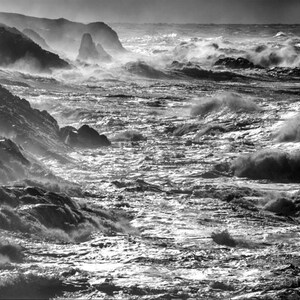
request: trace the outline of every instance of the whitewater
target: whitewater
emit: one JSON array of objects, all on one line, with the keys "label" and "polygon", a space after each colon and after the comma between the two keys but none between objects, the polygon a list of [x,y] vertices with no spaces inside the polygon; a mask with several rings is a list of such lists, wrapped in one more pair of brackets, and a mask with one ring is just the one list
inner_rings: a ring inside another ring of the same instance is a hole
[{"label": "whitewater", "polygon": [[[47,111],[57,120],[60,127],[89,125],[108,137],[112,145],[104,148],[56,150],[60,158],[40,155],[39,160],[55,175],[81,188],[85,193],[85,197],[75,196],[74,200],[115,210],[122,210],[126,216],[116,224],[123,232],[102,234],[94,230],[89,239],[76,243],[61,241],[44,242],[14,234],[7,237],[26,248],[28,260],[14,269],[5,271],[65,276],[67,286],[73,286],[62,294],[61,298],[113,299],[299,299],[299,261],[299,179],[298,170],[299,160],[300,58],[300,26],[266,25],[123,24],[111,24],[127,52],[114,57],[111,62],[93,65],[74,62],[78,49],[64,54],[75,66],[68,70],[56,70],[51,74],[37,74],[23,61],[10,67],[0,69],[0,83],[15,95],[28,100],[33,108]],[[284,197],[293,207],[292,211],[282,210]]]}]

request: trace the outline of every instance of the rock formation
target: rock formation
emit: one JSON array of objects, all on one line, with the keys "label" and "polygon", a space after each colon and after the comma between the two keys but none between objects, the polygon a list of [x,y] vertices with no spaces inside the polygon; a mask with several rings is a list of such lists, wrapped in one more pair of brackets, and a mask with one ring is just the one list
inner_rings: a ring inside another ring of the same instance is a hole
[{"label": "rock formation", "polygon": [[241,57],[237,58],[227,57],[226,58],[222,58],[217,60],[214,65],[217,66],[222,66],[233,69],[247,69],[262,68],[261,66],[257,65],[256,65],[247,59]]},{"label": "rock formation", "polygon": [[24,34],[37,44],[42,48],[45,50],[53,52],[53,51],[49,46],[43,37],[42,37],[37,33],[34,31],[30,29],[27,28],[22,31],[23,33]]},{"label": "rock formation", "polygon": [[92,148],[106,146],[110,146],[111,144],[110,142],[105,135],[101,135],[95,130],[87,125],[83,125],[83,126],[78,129],[78,130],[75,128],[70,126],[64,127],[60,129],[60,136],[63,141],[67,144],[71,146],[86,148]]},{"label": "rock formation", "polygon": [[4,25],[0,25],[0,65],[4,66],[8,66],[21,61],[29,66],[34,68],[40,71],[50,71],[54,68],[68,68],[69,64],[63,60],[57,55],[48,51],[44,50],[38,45],[29,38],[16,29],[8,27]]},{"label": "rock formation", "polygon": [[97,62],[99,59],[99,54],[96,48],[96,46],[90,34],[89,33],[85,33],[82,37],[81,43],[78,56],[77,59],[78,60],[86,62]]},{"label": "rock formation", "polygon": [[103,22],[98,22],[86,24],[70,21],[62,18],[60,19],[51,19],[31,17],[23,15],[11,13],[0,13],[0,22],[17,28],[20,30],[24,30],[26,28],[32,29],[40,35],[44,37],[47,42],[55,49],[60,52],[70,52],[74,54],[80,43],[83,33],[90,33],[93,37],[96,43],[100,43],[107,51],[114,52],[124,52],[125,50],[119,40],[117,33],[111,28]]},{"label": "rock formation", "polygon": [[92,147],[98,147],[111,145],[105,136],[97,134],[98,132],[86,125],[82,126],[76,133],[76,137],[73,139],[70,132],[72,130],[60,129],[57,122],[50,114],[45,111],[40,111],[31,107],[28,101],[12,95],[8,90],[0,86],[0,135],[6,137],[10,137],[16,142],[20,144],[26,149],[35,153],[54,153],[59,150],[63,151],[65,148],[64,142],[69,134],[72,141],[76,140],[76,142],[69,142],[69,146]]},{"label": "rock formation", "polygon": [[91,35],[89,33],[85,33],[82,37],[78,55],[77,60],[84,62],[90,63],[107,62],[111,60],[111,56],[106,52],[100,44],[95,45]]}]

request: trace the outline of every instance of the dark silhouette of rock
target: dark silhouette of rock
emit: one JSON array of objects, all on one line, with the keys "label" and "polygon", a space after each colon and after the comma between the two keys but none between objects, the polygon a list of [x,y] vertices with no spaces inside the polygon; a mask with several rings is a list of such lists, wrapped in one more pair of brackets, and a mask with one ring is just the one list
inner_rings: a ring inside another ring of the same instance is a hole
[{"label": "dark silhouette of rock", "polygon": [[236,69],[247,69],[262,68],[261,66],[257,65],[256,65],[247,59],[241,57],[237,58],[225,57],[227,58],[222,58],[216,61],[214,65],[217,66],[223,66],[227,68]]},{"label": "dark silhouette of rock", "polygon": [[56,120],[49,114],[45,111],[40,111],[31,107],[28,101],[25,100],[13,95],[7,90],[0,86],[0,134],[6,137],[11,137],[16,142],[20,144],[27,150],[40,153],[49,151],[50,150],[56,150],[63,149],[64,147],[59,138],[59,127]]},{"label": "dark silhouette of rock", "polygon": [[[23,154],[18,146],[10,140],[2,138],[0,140],[0,183],[6,183],[20,179],[25,178],[27,174],[28,169],[30,166],[30,162]],[[0,202],[5,200],[4,196],[0,194]]]},{"label": "dark silhouette of rock", "polygon": [[27,28],[22,31],[23,33],[24,34],[37,44],[42,48],[45,50],[53,52],[53,51],[49,46],[43,37],[42,37],[36,32],[30,29]]},{"label": "dark silhouette of rock", "polygon": [[111,28],[103,22],[97,22],[86,24],[70,21],[62,18],[58,19],[50,19],[33,17],[12,13],[0,13],[0,22],[17,28],[22,31],[26,28],[32,29],[40,35],[44,37],[47,42],[55,49],[61,52],[70,52],[75,53],[79,46],[83,33],[90,33],[97,44],[98,42],[103,46],[105,50],[112,52],[124,52],[125,50],[119,40],[117,33]]},{"label": "dark silhouette of rock", "polygon": [[21,61],[31,67],[39,71],[44,71],[48,72],[55,68],[66,68],[70,67],[68,63],[60,58],[59,56],[43,49],[29,38],[16,29],[8,27],[4,25],[0,25],[0,65],[4,66],[8,66],[17,62]]},{"label": "dark silhouette of rock", "polygon": [[78,129],[78,130],[75,128],[70,126],[64,127],[60,129],[60,136],[63,141],[67,144],[74,147],[93,148],[101,147],[106,146],[110,146],[111,144],[110,142],[105,135],[101,135],[95,130],[87,125],[83,125],[83,126]]},{"label": "dark silhouette of rock", "polygon": [[[95,230],[105,233],[118,232],[122,232],[123,229],[118,226],[118,222],[127,218],[125,213],[104,209],[97,206],[86,203],[82,205],[66,195],[49,192],[40,188],[30,187],[0,187],[0,229],[12,231],[28,233],[40,238],[53,239],[67,242],[80,241],[80,233],[84,230],[90,231]],[[52,231],[52,229],[57,229],[61,231]]]}]

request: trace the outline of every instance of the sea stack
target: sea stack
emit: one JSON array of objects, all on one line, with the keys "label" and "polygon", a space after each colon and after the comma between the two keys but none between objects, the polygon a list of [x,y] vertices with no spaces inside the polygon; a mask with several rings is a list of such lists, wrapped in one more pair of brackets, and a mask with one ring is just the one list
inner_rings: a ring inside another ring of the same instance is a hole
[{"label": "sea stack", "polygon": [[84,34],[83,34],[80,47],[79,52],[77,59],[84,62],[90,63],[107,62],[111,60],[111,56],[106,52],[100,44],[97,44],[97,47],[93,40],[91,34],[87,33],[86,33]]},{"label": "sea stack", "polygon": [[82,37],[79,52],[77,59],[81,61],[92,63],[97,62],[99,59],[99,54],[96,48],[96,46],[93,40],[91,35],[89,33],[85,33]]}]

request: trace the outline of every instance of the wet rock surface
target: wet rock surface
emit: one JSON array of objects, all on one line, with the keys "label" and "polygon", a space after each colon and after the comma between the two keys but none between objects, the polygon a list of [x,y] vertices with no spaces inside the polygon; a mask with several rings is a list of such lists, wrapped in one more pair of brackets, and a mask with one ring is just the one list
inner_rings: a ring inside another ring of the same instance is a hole
[{"label": "wet rock surface", "polygon": [[257,65],[256,65],[247,59],[242,57],[235,58],[227,57],[226,58],[222,58],[217,60],[214,65],[217,66],[222,66],[233,69],[247,69],[262,68],[261,66]]},{"label": "wet rock surface", "polygon": [[[71,198],[50,193],[44,187],[3,187],[1,213],[4,220],[12,220],[0,234],[7,244],[22,245],[23,261],[3,260],[0,269],[0,279],[11,294],[13,278],[17,282],[14,286],[51,286],[51,293],[43,291],[45,297],[119,299],[286,299],[299,296],[299,186],[288,178],[283,182],[274,182],[273,173],[264,168],[265,179],[234,176],[231,166],[240,157],[255,157],[267,148],[276,156],[299,150],[298,142],[277,142],[273,135],[287,121],[295,116],[299,109],[297,87],[280,82],[241,82],[191,81],[159,81],[155,79],[136,82],[118,82],[117,91],[115,81],[102,83],[97,89],[86,86],[79,90],[70,87],[57,91],[52,82],[43,98],[39,97],[43,91],[37,84],[38,94],[34,88],[9,86],[19,95],[28,98],[32,105],[52,108],[61,126],[85,124],[100,132],[108,132],[108,138],[134,130],[146,138],[133,142],[130,138],[112,142],[112,147],[97,149],[68,149],[72,161],[65,164],[47,157],[42,160],[55,174],[69,181],[76,179],[86,191],[85,195]],[[205,114],[191,115],[191,96],[197,100],[214,99],[226,90],[238,95],[238,100],[225,102],[216,109],[208,109]],[[24,225],[21,232],[16,228],[25,221],[32,225],[33,221],[47,232],[47,243]],[[97,217],[103,222],[89,236],[81,226],[88,223],[94,228]],[[49,225],[57,229],[49,234]],[[48,99],[49,90],[53,92],[53,98]],[[122,208],[121,216],[114,214]],[[149,106],[157,101],[161,105]],[[173,134],[178,127],[179,133]]]},{"label": "wet rock surface", "polygon": [[77,130],[76,128],[69,126],[61,128],[59,133],[62,140],[67,144],[74,147],[93,148],[101,147],[105,146],[109,146],[112,144],[111,143],[105,135],[99,134],[96,130],[92,128],[87,125],[84,125]]}]

